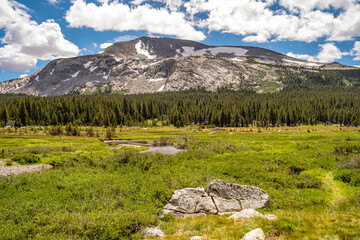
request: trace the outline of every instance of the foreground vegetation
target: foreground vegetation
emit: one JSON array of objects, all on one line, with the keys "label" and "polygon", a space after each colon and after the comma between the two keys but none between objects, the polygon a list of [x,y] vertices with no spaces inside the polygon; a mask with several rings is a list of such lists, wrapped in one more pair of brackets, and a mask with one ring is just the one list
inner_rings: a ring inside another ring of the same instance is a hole
[{"label": "foreground vegetation", "polygon": [[[134,139],[158,139],[153,142],[170,142],[189,149],[175,156],[149,155],[140,154],[137,149],[109,146],[98,139],[107,137],[108,129],[94,127],[95,137],[88,137],[89,127],[78,128],[78,136],[49,136],[50,128],[37,127],[0,129],[0,160],[3,165],[29,164],[24,156],[30,156],[38,162],[49,163],[57,167],[46,172],[25,174],[15,177],[0,178],[0,239],[143,239],[140,230],[145,227],[159,224],[166,234],[166,239],[188,239],[199,234],[207,239],[239,239],[247,232],[260,226],[270,239],[360,239],[360,137],[358,128],[334,126],[300,127],[261,128],[230,128],[216,130],[196,127],[174,128],[169,127],[155,128],[120,128],[112,129],[113,138]],[[259,211],[278,215],[278,220],[266,221],[262,219],[231,220],[224,216],[214,216],[180,219],[167,216],[160,222],[161,207],[169,200],[174,189],[203,186],[218,178],[230,182],[257,186],[265,190],[271,196],[271,205]]]}]

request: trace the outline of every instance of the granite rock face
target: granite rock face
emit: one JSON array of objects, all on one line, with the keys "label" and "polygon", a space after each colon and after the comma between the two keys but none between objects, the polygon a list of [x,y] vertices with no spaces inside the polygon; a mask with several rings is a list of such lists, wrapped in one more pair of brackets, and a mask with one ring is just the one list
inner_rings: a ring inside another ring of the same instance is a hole
[{"label": "granite rock face", "polygon": [[[177,39],[141,37],[130,41],[115,43],[97,54],[68,58],[56,59],[50,62],[42,69],[30,75],[0,83],[0,93],[19,93],[42,96],[51,96],[69,94],[85,94],[98,92],[109,93],[113,92],[126,94],[149,93],[168,91],[176,91],[201,88],[211,91],[215,91],[219,88],[226,87],[233,90],[246,89],[252,89],[262,93],[263,89],[261,82],[268,81],[276,85],[279,92],[285,85],[282,81],[282,76],[276,72],[288,66],[289,71],[293,71],[291,67],[298,66],[313,72],[313,68],[322,69],[358,69],[354,67],[344,66],[340,64],[313,63],[300,60],[262,48],[243,46],[210,46],[195,42]],[[275,67],[269,68],[268,63]]]}]

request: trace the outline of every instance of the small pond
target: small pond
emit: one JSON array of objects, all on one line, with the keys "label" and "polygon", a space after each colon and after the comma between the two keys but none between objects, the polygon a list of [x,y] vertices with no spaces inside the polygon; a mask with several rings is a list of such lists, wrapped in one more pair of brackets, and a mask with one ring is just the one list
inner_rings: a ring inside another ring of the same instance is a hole
[{"label": "small pond", "polygon": [[164,155],[165,156],[175,155],[178,153],[186,151],[186,149],[179,149],[173,146],[153,146],[150,144],[148,139],[132,140],[114,139],[116,140],[104,140],[104,143],[106,143],[110,145],[118,145],[136,147],[146,147],[149,149],[145,150],[139,152],[141,153],[154,154],[159,153]]}]

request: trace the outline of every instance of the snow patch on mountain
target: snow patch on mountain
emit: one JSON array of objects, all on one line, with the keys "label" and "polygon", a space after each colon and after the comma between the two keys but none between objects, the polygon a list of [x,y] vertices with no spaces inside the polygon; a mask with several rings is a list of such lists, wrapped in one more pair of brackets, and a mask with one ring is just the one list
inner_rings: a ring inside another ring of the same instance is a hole
[{"label": "snow patch on mountain", "polygon": [[91,72],[95,71],[98,67],[99,66],[93,66],[88,70]]},{"label": "snow patch on mountain", "polygon": [[296,64],[310,66],[321,66],[320,64],[307,62],[293,61],[294,60],[283,59],[283,61]]},{"label": "snow patch on mountain", "polygon": [[156,55],[150,55],[149,51],[148,46],[147,46],[140,40],[139,42],[135,44],[135,49],[136,47],[137,54],[146,56],[148,59],[152,59],[156,58]]},{"label": "snow patch on mountain", "polygon": [[83,65],[85,68],[89,68],[90,66],[90,65],[94,62],[90,61]]},{"label": "snow patch on mountain", "polygon": [[166,80],[166,78],[158,78],[154,79],[149,79],[149,82],[156,82]]},{"label": "snow patch on mountain", "polygon": [[165,83],[162,87],[157,90],[157,92],[160,92],[164,90],[165,86]]},{"label": "snow patch on mountain", "polygon": [[73,77],[71,78],[76,78],[80,72],[81,71],[77,71],[75,74],[71,75]]},{"label": "snow patch on mountain", "polygon": [[235,61],[242,62],[245,60],[237,58],[232,58],[231,60]]}]

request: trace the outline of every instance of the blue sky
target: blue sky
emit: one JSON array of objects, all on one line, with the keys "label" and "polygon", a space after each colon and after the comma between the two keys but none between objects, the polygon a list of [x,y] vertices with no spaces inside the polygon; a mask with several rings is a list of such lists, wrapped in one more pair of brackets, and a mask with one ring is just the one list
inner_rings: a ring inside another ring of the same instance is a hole
[{"label": "blue sky", "polygon": [[45,0],[41,1],[27,0],[0,0],[0,82],[29,74],[41,69],[51,60],[61,57],[70,57],[91,54],[101,51],[103,47],[115,42],[129,40],[143,36],[161,37],[166,36],[197,41],[210,45],[258,46],[305,60],[327,62],[337,61],[349,65],[360,65],[360,2],[356,0],[195,0],[153,0],[149,1],[139,0]]}]

